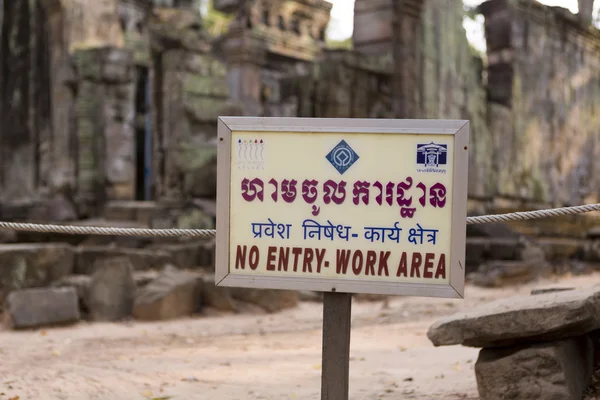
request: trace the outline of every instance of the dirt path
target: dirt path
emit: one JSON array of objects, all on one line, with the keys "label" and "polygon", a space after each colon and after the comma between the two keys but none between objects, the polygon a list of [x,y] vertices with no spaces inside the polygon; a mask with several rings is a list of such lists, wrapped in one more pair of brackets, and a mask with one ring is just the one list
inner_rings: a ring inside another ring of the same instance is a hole
[{"label": "dirt path", "polygon": [[[321,323],[321,304],[303,303],[296,309],[273,315],[208,317],[157,323],[81,324],[73,327],[23,332],[0,331],[0,400],[57,399],[81,400],[86,399],[127,400],[160,398],[237,400],[246,399],[318,399],[320,391]],[[466,300],[415,298],[393,298],[388,309],[382,310],[382,303],[354,302],[350,376],[350,398],[355,399],[476,399],[477,395],[473,369],[478,350],[458,346],[434,348],[425,336],[426,331],[439,315],[452,313],[497,298],[530,291],[532,287],[563,286],[590,286],[600,282],[600,274],[547,281],[510,289],[494,290],[466,287]]]}]

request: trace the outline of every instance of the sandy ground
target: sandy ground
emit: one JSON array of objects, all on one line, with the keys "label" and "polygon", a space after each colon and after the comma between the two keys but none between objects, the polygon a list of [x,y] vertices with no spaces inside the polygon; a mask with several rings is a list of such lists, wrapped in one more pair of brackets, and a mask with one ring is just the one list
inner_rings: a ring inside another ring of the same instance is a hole
[{"label": "sandy ground", "polygon": [[[108,399],[112,400],[159,399],[318,399],[320,395],[321,333],[322,305],[317,303],[303,303],[296,309],[272,315],[202,317],[155,323],[82,323],[71,327],[22,332],[0,331],[0,400],[53,399]],[[478,399],[473,369],[479,350],[458,346],[434,348],[425,335],[428,327],[439,317],[498,298],[528,292],[534,287],[565,286],[590,286],[600,282],[600,274],[540,282],[506,289],[484,289],[467,286],[465,300],[418,298],[392,298],[389,309],[383,309],[381,302],[354,302],[353,309],[350,373],[350,399]]]}]

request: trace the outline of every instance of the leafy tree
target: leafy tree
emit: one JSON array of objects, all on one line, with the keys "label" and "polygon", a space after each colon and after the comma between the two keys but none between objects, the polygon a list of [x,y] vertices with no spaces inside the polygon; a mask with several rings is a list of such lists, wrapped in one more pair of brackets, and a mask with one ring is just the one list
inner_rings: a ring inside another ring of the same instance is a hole
[{"label": "leafy tree", "polygon": [[327,38],[326,43],[329,48],[334,49],[344,49],[348,50],[352,49],[352,37],[348,37],[348,38],[341,40],[336,40]]},{"label": "leafy tree", "polygon": [[233,19],[234,15],[226,14],[218,11],[214,8],[213,1],[215,0],[197,0],[196,5],[199,9],[203,19],[203,23],[205,28],[211,36],[219,36],[225,32],[229,24]]}]

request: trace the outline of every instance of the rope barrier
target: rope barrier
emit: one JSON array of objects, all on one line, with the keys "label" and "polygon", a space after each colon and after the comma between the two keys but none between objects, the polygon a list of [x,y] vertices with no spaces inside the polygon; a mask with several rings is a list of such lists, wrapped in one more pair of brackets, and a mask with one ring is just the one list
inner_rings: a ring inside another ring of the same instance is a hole
[{"label": "rope barrier", "polygon": [[[167,229],[133,228],[102,227],[86,226],[60,225],[27,223],[5,222],[0,221],[0,229],[9,230],[31,232],[79,235],[129,236],[152,237],[214,237],[216,233],[216,229]],[[580,214],[595,211],[600,211],[600,203],[595,204],[522,212],[518,212],[502,214],[467,217],[466,222],[467,225],[488,223],[497,223],[502,222],[524,220]]]}]

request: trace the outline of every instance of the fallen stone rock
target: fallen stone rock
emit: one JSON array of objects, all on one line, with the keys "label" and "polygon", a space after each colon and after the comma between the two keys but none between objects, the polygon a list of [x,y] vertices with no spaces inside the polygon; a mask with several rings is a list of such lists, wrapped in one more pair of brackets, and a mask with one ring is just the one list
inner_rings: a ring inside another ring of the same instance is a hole
[{"label": "fallen stone rock", "polygon": [[229,287],[219,287],[215,286],[215,278],[213,274],[203,276],[199,284],[200,284],[201,299],[203,306],[210,307],[220,311],[238,311],[238,307],[231,294]]},{"label": "fallen stone rock", "polygon": [[159,277],[144,287],[137,291],[133,311],[133,316],[138,319],[143,320],[164,320],[177,318],[191,315],[199,310],[200,304],[199,286],[198,281],[199,277],[195,274],[178,270],[171,266],[169,266],[160,273]]},{"label": "fallen stone rock", "polygon": [[66,244],[58,243],[28,243],[24,244],[0,244],[0,305],[4,300],[7,294],[13,290],[45,286],[51,282],[72,273],[74,268],[74,252],[72,247]]},{"label": "fallen stone rock", "polygon": [[287,290],[265,289],[244,288],[238,287],[233,287],[229,289],[234,300],[251,303],[256,305],[268,312],[271,313],[295,307],[298,305],[298,295],[296,291]]},{"label": "fallen stone rock", "polygon": [[127,257],[132,265],[133,270],[138,271],[154,269],[162,269],[169,263],[171,258],[169,254],[165,252],[156,250],[118,248],[105,246],[86,246],[77,248],[77,253],[75,267],[75,274],[91,275],[94,271],[93,267],[96,260],[109,259],[116,257]]},{"label": "fallen stone rock", "polygon": [[94,263],[94,272],[91,278],[88,301],[89,313],[90,319],[96,321],[114,321],[123,319],[131,316],[133,307],[135,284],[133,277],[133,269],[129,258],[125,257],[116,257],[110,258],[100,259]]},{"label": "fallen stone rock", "polygon": [[592,340],[586,336],[561,341],[549,342],[528,346],[493,348],[486,348],[481,350],[475,366],[475,371],[480,400],[501,400],[508,399],[531,400],[542,399],[546,400],[581,399],[590,381],[593,371],[593,358],[594,350]]},{"label": "fallen stone rock", "polygon": [[73,288],[37,288],[14,291],[6,297],[5,312],[6,323],[14,329],[25,329],[53,325],[59,325],[77,322],[80,318],[77,291]]},{"label": "fallen stone rock", "polygon": [[533,296],[516,296],[491,302],[466,312],[461,312],[439,319],[427,331],[428,338],[436,346],[460,344],[473,347],[487,347],[506,346],[525,341],[558,340],[574,336],[583,335],[600,328],[600,287],[592,287],[578,290],[546,293]]}]

